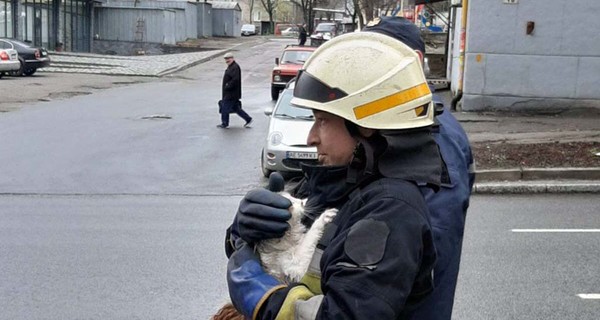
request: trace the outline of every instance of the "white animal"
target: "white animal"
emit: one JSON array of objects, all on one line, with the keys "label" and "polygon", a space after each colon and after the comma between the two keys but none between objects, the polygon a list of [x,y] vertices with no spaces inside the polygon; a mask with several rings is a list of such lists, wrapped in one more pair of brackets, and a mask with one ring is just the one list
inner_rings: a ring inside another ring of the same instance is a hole
[{"label": "white animal", "polygon": [[[256,249],[259,254],[261,262],[266,271],[283,282],[287,283],[300,281],[308,269],[317,245],[324,232],[326,225],[333,220],[339,210],[335,209],[327,209],[315,220],[310,229],[308,229],[302,224],[301,219],[305,211],[306,200],[295,198],[288,193],[282,192],[281,194],[290,200],[293,205],[290,207],[291,217],[288,221],[290,227],[282,237],[274,239],[264,240],[257,244]],[[227,303],[210,319],[215,320],[243,320],[244,316],[239,313],[231,303]]]},{"label": "white animal", "polygon": [[323,234],[326,225],[333,220],[339,210],[335,209],[327,209],[315,220],[310,229],[308,229],[300,222],[305,210],[306,199],[300,199],[292,197],[289,193],[283,192],[280,194],[292,201],[292,206],[290,207],[291,217],[288,221],[290,227],[282,237],[274,239],[264,240],[258,243],[256,248],[264,268],[268,273],[285,282],[297,282],[303,277],[307,270],[318,243]]}]

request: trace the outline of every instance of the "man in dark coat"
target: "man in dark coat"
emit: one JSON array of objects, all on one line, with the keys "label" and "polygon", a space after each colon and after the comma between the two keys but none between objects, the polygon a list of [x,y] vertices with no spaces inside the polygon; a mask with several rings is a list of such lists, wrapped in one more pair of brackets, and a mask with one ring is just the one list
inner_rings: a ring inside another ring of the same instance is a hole
[{"label": "man in dark coat", "polygon": [[303,47],[307,39],[307,35],[306,24],[299,26],[299,45]]},{"label": "man in dark coat", "polygon": [[244,128],[249,128],[253,120],[241,107],[241,70],[239,66],[235,61],[232,53],[228,52],[224,56],[225,61],[228,66],[224,73],[222,85],[222,101],[220,102],[221,124],[217,125],[218,128],[228,128],[229,124],[229,113],[234,112],[239,116],[245,120]]}]

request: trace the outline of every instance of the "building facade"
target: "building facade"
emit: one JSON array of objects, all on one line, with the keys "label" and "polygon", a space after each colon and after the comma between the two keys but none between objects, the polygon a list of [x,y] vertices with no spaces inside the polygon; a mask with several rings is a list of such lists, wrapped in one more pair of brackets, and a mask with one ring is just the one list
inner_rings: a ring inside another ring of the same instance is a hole
[{"label": "building facade", "polygon": [[[534,109],[566,109],[576,107],[600,107],[600,44],[597,33],[600,28],[600,1],[578,0],[571,1],[555,0],[500,1],[470,0],[468,5],[463,83],[463,110],[471,111],[484,109],[507,110]],[[454,90],[459,77],[457,68],[452,68],[452,81]],[[461,17],[459,12],[454,38],[458,44]]]},{"label": "building facade", "polygon": [[92,37],[91,30],[93,1],[89,0],[0,0],[0,37],[14,38],[53,50],[82,51],[86,52],[90,50]]}]

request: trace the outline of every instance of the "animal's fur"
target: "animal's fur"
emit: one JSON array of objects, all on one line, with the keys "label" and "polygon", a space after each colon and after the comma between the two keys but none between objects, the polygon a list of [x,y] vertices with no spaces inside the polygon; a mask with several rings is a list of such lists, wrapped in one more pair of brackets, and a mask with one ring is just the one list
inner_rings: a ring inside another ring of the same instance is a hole
[{"label": "animal's fur", "polygon": [[[305,211],[305,200],[298,199],[285,192],[281,194],[293,202],[290,209],[291,217],[289,221],[290,227],[281,238],[265,240],[258,243],[256,247],[263,265],[266,271],[281,281],[286,283],[299,281],[303,277],[307,270],[315,250],[318,242],[323,234],[326,224],[331,222],[337,213],[337,209],[329,209],[324,211],[308,230],[300,221]],[[229,303],[222,307],[212,320],[240,320],[245,318],[238,313],[232,305]]]}]

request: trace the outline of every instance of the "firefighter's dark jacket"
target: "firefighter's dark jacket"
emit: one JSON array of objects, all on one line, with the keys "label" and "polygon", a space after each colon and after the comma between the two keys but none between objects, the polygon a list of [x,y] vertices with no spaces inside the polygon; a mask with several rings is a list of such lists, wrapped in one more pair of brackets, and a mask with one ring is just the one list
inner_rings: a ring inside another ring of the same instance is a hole
[{"label": "firefighter's dark jacket", "polygon": [[241,100],[241,71],[239,66],[234,60],[226,69],[223,77],[222,88],[222,100]]},{"label": "firefighter's dark jacket", "polygon": [[[338,207],[339,212],[326,233],[322,257],[320,261],[322,301],[313,311],[317,319],[407,319],[411,312],[433,289],[432,271],[435,263],[435,252],[427,207],[416,182],[426,181],[432,185],[439,185],[441,173],[441,162],[437,147],[430,134],[422,132],[384,134],[386,141],[385,151],[379,154],[377,167],[382,169],[370,175],[359,174],[360,179],[355,183],[349,183],[349,174],[355,176],[348,167],[307,166],[303,168],[305,176],[295,191],[297,196],[306,197],[315,205],[324,208]],[[289,304],[284,304],[295,284],[271,294],[262,304],[256,319],[274,319]],[[235,225],[231,231],[235,237]]]}]

